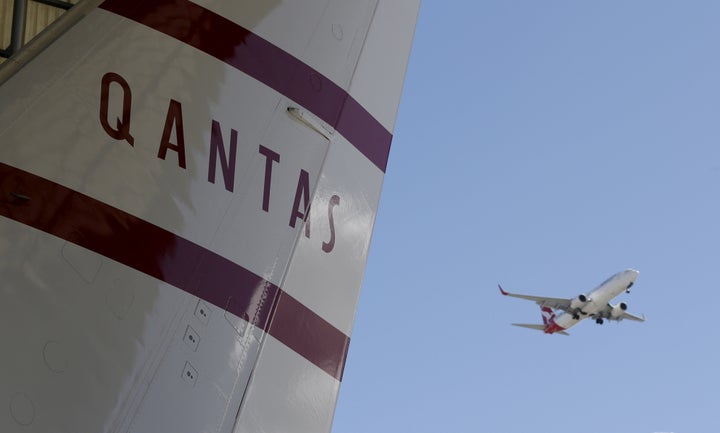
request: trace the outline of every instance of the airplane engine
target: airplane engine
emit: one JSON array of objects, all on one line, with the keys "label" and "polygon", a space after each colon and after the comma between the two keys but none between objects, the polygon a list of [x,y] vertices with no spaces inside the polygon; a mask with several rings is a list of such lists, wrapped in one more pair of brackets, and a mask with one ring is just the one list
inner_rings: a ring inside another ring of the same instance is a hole
[{"label": "airplane engine", "polygon": [[620,317],[623,313],[623,312],[627,310],[627,306],[628,305],[623,302],[621,302],[614,306],[613,307],[610,314],[613,319]]},{"label": "airplane engine", "polygon": [[571,309],[579,309],[585,305],[588,301],[587,295],[581,294],[575,298],[571,301],[570,306]]}]

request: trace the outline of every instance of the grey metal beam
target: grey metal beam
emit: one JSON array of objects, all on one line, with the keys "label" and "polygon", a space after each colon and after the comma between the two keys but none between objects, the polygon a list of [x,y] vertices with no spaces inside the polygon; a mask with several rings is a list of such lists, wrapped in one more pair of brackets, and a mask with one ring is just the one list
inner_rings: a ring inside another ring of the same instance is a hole
[{"label": "grey metal beam", "polygon": [[4,83],[22,68],[45,48],[58,38],[62,34],[77,23],[86,16],[96,9],[105,0],[85,0],[78,3],[66,13],[63,14],[49,26],[46,30],[41,32],[34,38],[19,52],[14,55],[12,61],[7,61],[0,64],[0,86]]},{"label": "grey metal beam", "polygon": [[[27,0],[13,0],[13,14],[11,28],[11,45],[4,49],[0,49],[0,57],[8,58],[19,51],[22,48],[25,28],[27,5]],[[75,5],[67,1],[57,0],[31,0],[38,3],[65,10],[69,10]]]},{"label": "grey metal beam", "polygon": [[32,1],[50,6],[66,10],[68,10],[75,5],[74,4],[66,1],[56,0],[34,0]]},{"label": "grey metal beam", "polygon": [[8,49],[10,55],[11,55],[19,51],[23,44],[24,33],[27,2],[27,0],[14,0],[13,5],[13,11],[10,47]]}]

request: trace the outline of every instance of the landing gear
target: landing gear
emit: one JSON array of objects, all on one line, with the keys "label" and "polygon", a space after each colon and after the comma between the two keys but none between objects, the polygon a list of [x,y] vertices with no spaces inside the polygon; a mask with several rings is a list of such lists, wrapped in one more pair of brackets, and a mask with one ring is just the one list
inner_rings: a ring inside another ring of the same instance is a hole
[{"label": "landing gear", "polygon": [[633,286],[634,282],[630,282],[626,288],[625,292],[629,294],[630,292],[630,288]]},{"label": "landing gear", "polygon": [[598,318],[597,320],[596,318],[596,323],[600,325],[601,325],[605,322],[604,321],[602,318]]},{"label": "landing gear", "polygon": [[580,318],[580,317],[576,312],[574,315],[573,313],[573,317],[572,315],[573,320],[579,320]]}]

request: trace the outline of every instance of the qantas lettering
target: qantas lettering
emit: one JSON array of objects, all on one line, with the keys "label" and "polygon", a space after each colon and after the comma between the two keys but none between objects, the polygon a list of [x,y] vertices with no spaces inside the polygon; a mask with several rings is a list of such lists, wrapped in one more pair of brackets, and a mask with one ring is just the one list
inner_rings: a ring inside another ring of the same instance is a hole
[{"label": "qantas lettering", "polygon": [[[108,135],[115,140],[125,141],[134,147],[135,139],[131,133],[132,101],[132,91],[128,82],[117,73],[109,72],[101,78],[101,91],[99,115],[100,124]],[[234,188],[238,133],[235,129],[230,129],[229,137],[223,131],[220,123],[212,118],[210,139],[207,181],[215,185],[218,168],[218,163],[224,186],[227,191],[233,192]],[[176,153],[178,167],[186,170],[185,138],[181,102],[174,99],[170,99],[157,154],[158,159],[167,160],[169,150]],[[296,192],[290,213],[289,226],[294,229],[298,218],[305,222],[305,236],[310,239],[310,176],[306,170],[301,168],[297,183]],[[280,165],[280,154],[260,144],[258,152],[265,157],[265,169],[261,209],[266,213],[270,211],[270,197],[274,164]],[[336,235],[333,209],[340,204],[340,197],[333,194],[328,203],[328,218],[330,237],[327,242],[322,242],[322,250],[329,254],[334,248]],[[111,113],[121,113],[113,126],[110,122]]]}]

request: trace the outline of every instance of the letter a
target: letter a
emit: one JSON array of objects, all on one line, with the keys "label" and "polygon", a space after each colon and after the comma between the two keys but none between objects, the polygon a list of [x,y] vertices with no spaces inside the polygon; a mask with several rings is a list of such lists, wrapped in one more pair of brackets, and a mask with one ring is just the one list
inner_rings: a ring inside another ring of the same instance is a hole
[{"label": "letter a", "polygon": [[[294,228],[296,223],[296,219],[300,217],[303,221],[307,216],[307,210],[309,210],[309,175],[307,171],[301,169],[300,176],[298,182],[291,215],[289,223],[290,227]],[[303,202],[302,208],[300,208],[300,203],[301,199]]]},{"label": "letter a", "polygon": [[[186,169],[185,146],[182,113],[182,108],[180,102],[171,99],[167,114],[159,150],[157,156],[161,159],[165,160],[168,149],[176,151],[178,155],[178,164],[182,169]],[[177,144],[170,143],[170,138],[172,133],[173,125],[175,125]]]}]

